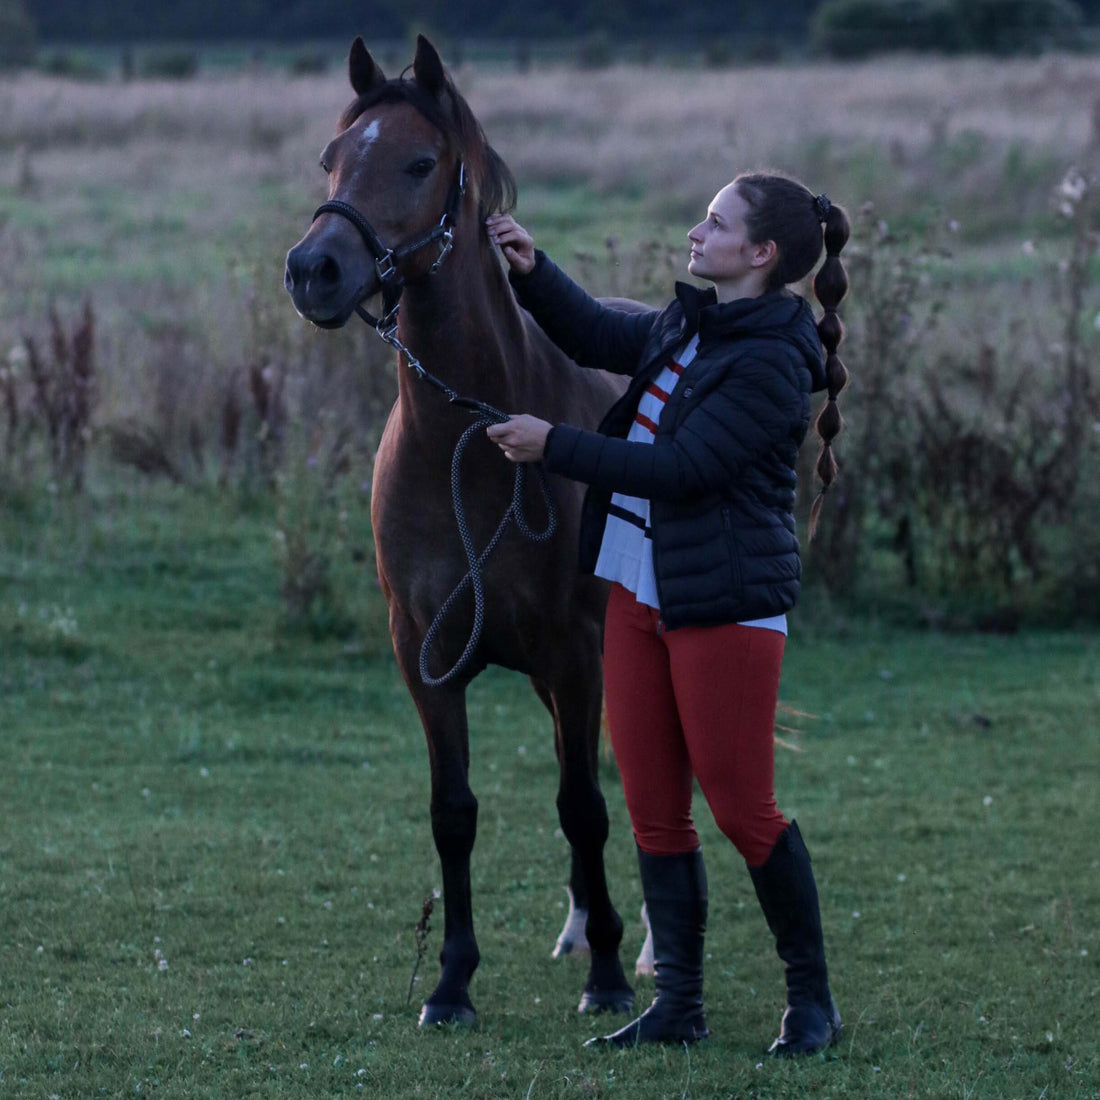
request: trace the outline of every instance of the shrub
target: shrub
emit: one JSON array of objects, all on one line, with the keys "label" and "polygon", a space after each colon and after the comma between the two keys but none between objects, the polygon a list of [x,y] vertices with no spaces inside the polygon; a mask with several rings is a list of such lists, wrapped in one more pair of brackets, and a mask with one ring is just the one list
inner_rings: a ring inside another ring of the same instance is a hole
[{"label": "shrub", "polygon": [[581,41],[577,47],[576,62],[580,68],[588,70],[596,70],[609,67],[614,60],[611,40],[605,33],[595,32]]},{"label": "shrub", "polygon": [[49,75],[76,80],[103,80],[107,74],[103,68],[87,57],[58,50],[44,57],[39,64],[41,71]]},{"label": "shrub", "polygon": [[1051,46],[1069,44],[1083,22],[1081,10],[1073,0],[827,0],[816,12],[812,25],[812,41],[818,51],[837,57],[864,57],[874,53],[901,50],[952,52],[968,50],[1001,54],[1035,52]]},{"label": "shrub", "polygon": [[811,37],[815,49],[835,57],[857,58],[894,50],[907,50],[955,52],[964,46],[963,31],[951,0],[828,0],[818,9],[811,26]]},{"label": "shrub", "polygon": [[36,42],[35,28],[26,10],[22,0],[0,0],[0,69],[19,67],[33,64],[35,56]]},{"label": "shrub", "polygon": [[314,75],[326,73],[329,66],[329,58],[327,54],[321,51],[315,51],[296,55],[291,61],[290,70],[293,75]]},{"label": "shrub", "polygon": [[990,52],[1002,55],[1037,52],[1066,42],[1081,27],[1083,20],[1081,9],[1070,0],[960,0],[955,0],[954,6],[968,48],[981,52]]},{"label": "shrub", "polygon": [[96,389],[94,349],[95,318],[90,302],[85,300],[80,320],[74,324],[71,334],[67,332],[59,315],[51,306],[48,315],[49,326],[48,355],[34,336],[25,334],[20,347],[0,373],[0,399],[3,403],[5,432],[4,467],[10,471],[18,463],[25,476],[33,466],[34,455],[44,448],[49,460],[50,474],[55,484],[64,484],[78,492],[83,488],[87,448],[92,434],[91,421]]},{"label": "shrub", "polygon": [[146,78],[177,79],[191,79],[197,74],[199,67],[199,60],[196,52],[187,50],[170,50],[155,52],[144,57],[140,66],[140,74]]},{"label": "shrub", "polygon": [[[1030,615],[1065,619],[1094,613],[1099,601],[1091,591],[1100,558],[1100,528],[1093,520],[1100,477],[1100,377],[1096,374],[1090,275],[1100,223],[1100,185],[1071,169],[1054,196],[1071,236],[1067,255],[1051,264],[1053,303],[1041,293],[1033,304],[1026,294],[1004,332],[984,323],[973,338],[949,333],[935,344],[928,338],[943,321],[947,292],[925,277],[930,261],[942,266],[949,257],[935,235],[920,243],[896,236],[866,206],[857,219],[845,259],[855,292],[844,311],[850,338],[841,348],[853,375],[842,401],[847,427],[837,446],[843,474],[827,499],[818,536],[808,549],[809,573],[834,592],[907,588],[927,620],[1007,627]],[[801,459],[808,488],[813,449],[807,446]]]}]

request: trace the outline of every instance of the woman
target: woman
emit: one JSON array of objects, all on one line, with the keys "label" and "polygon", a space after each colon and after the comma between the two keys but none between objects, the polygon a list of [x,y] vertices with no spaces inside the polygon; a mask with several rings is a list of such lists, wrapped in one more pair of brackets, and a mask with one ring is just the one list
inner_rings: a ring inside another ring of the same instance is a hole
[{"label": "woman", "polygon": [[[633,381],[595,433],[521,414],[487,432],[512,462],[544,461],[548,470],[589,484],[581,525],[581,566],[611,581],[605,630],[605,676],[608,724],[633,826],[656,963],[656,1000],[638,1019],[600,1041],[623,1047],[641,1042],[694,1041],[708,1035],[702,999],[702,965],[707,899],[704,865],[691,815],[692,781],[697,779],[719,826],[745,860],[786,971],[787,1005],[774,1055],[816,1052],[836,1041],[842,1024],[829,991],[816,889],[809,857],[796,824],[779,813],[773,793],[775,713],[788,612],[799,594],[800,563],[793,514],[797,452],[809,425],[810,391],[828,387],[829,399],[816,424],[824,446],[817,466],[825,493],[837,470],[829,445],[842,426],[835,400],[848,375],[835,350],[843,332],[835,310],[848,286],[838,255],[849,235],[844,210],[787,177],[746,173],[717,193],[704,220],[690,231],[689,273],[712,284],[706,291],[678,282],[675,300],[661,312],[630,314],[604,308],[535,249],[531,236],[508,215],[490,217],[487,232],[503,252],[517,297],[554,341],[580,364],[634,375]],[[825,243],[827,258],[813,285],[826,314],[818,326],[806,301],[785,289],[815,267]],[[820,494],[811,513],[811,533],[821,502]]]}]

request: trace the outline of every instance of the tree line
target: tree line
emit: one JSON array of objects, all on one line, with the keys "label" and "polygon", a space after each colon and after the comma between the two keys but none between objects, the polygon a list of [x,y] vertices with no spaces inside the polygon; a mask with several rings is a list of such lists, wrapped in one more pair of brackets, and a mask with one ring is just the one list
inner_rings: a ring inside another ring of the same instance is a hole
[{"label": "tree line", "polygon": [[823,0],[744,0],[733,6],[726,0],[541,0],[537,5],[519,0],[373,0],[369,3],[326,0],[182,0],[169,4],[151,4],[144,0],[33,0],[25,5],[41,41],[66,43],[181,40],[341,38],[356,34],[375,39],[400,39],[419,29],[455,37],[519,38],[580,37],[600,32],[631,39],[670,35],[737,37],[739,33],[768,34],[787,39],[807,36],[810,19]]},{"label": "tree line", "polygon": [[733,6],[726,0],[543,0],[535,6],[522,0],[375,0],[351,4],[343,0],[181,0],[168,5],[141,0],[0,0],[0,37],[14,38],[16,31],[41,44],[141,43],[163,41],[297,41],[346,38],[360,33],[369,41],[400,40],[421,29],[453,45],[465,39],[508,39],[522,41],[603,37],[613,51],[616,42],[726,43],[770,41],[778,45],[807,44],[822,53],[850,55],[896,48],[1009,52],[1053,46],[1074,46],[1077,29],[1086,23],[1100,24],[1100,0],[784,0],[744,0]]}]

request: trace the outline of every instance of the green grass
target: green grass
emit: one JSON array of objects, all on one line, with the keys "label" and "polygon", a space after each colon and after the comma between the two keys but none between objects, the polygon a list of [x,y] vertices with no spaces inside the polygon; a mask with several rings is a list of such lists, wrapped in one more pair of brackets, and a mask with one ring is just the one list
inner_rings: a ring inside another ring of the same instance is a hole
[{"label": "green grass", "polygon": [[[1096,1097],[1100,1070],[1097,1042],[1100,876],[1092,838],[1100,786],[1094,736],[1100,707],[1100,644],[1094,632],[1003,637],[902,633],[872,618],[837,620],[811,604],[794,622],[782,694],[799,711],[801,753],[779,752],[777,785],[782,807],[799,819],[816,860],[836,995],[847,1023],[843,1043],[827,1057],[777,1065],[761,1057],[782,1012],[781,978],[744,870],[698,806],[713,894],[706,991],[713,1039],[698,1048],[605,1055],[581,1044],[605,1024],[575,1014],[584,968],[548,957],[562,919],[567,851],[553,812],[556,770],[548,720],[522,678],[492,671],[471,691],[472,781],[482,807],[473,870],[482,965],[472,986],[480,1030],[418,1034],[415,1016],[435,977],[442,921],[438,914],[411,1003],[407,1003],[421,900],[441,882],[427,818],[427,767],[422,735],[387,648],[377,593],[355,638],[312,641],[280,630],[269,508],[132,483],[77,504],[50,495],[6,509],[0,527],[0,1096],[381,1097]],[[627,923],[627,959],[640,947],[639,896],[627,819],[613,764],[601,767],[613,823],[608,855],[613,892]],[[640,1003],[653,995],[649,979],[636,980]]]}]

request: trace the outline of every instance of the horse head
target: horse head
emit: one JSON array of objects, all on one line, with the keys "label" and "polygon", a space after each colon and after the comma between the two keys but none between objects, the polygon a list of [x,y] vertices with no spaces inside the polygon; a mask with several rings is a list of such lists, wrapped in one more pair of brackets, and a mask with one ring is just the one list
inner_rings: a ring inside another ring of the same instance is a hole
[{"label": "horse head", "polygon": [[459,228],[467,238],[472,231],[483,236],[484,214],[514,204],[515,183],[451,80],[431,42],[420,35],[410,78],[387,79],[359,37],[350,47],[349,76],[356,97],[341,115],[336,135],[320,156],[328,182],[328,200],[320,207],[308,232],[286,255],[285,285],[299,314],[322,328],[341,327],[364,300],[384,289],[395,299],[401,285],[423,279],[438,268]]}]

